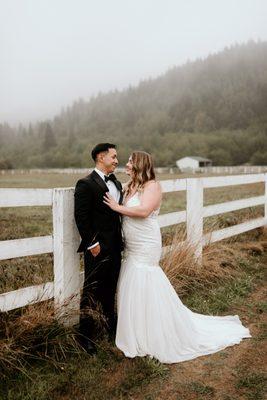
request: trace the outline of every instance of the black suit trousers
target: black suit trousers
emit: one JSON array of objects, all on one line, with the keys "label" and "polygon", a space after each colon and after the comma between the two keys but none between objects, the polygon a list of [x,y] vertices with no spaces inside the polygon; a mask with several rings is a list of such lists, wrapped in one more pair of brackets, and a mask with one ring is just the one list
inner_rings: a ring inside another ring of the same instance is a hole
[{"label": "black suit trousers", "polygon": [[96,338],[97,334],[97,326],[95,318],[90,311],[99,310],[99,305],[106,322],[106,327],[109,333],[114,333],[116,329],[115,299],[117,282],[121,264],[121,249],[106,250],[102,249],[99,255],[94,257],[88,249],[84,253],[84,282],[80,306],[81,315],[80,316],[80,325],[79,330],[82,335],[90,339]]}]

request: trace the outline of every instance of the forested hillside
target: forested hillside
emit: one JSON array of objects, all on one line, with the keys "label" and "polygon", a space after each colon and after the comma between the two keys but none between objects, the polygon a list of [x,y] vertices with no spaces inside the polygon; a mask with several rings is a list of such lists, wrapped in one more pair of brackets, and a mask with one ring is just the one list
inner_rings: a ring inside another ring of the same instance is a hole
[{"label": "forested hillside", "polygon": [[110,141],[118,144],[120,165],[126,161],[130,152],[135,149],[143,149],[152,153],[158,166],[172,166],[178,158],[188,155],[196,155],[211,158],[214,165],[237,165],[247,163],[260,165],[267,164],[267,42],[252,42],[242,45],[235,45],[216,54],[171,69],[157,78],[143,81],[136,87],[130,87],[122,91],[114,91],[104,94],[100,93],[87,102],[82,99],[75,102],[52,120],[39,122],[26,127],[20,126],[15,129],[4,123],[0,124],[0,168],[17,167],[83,167],[92,165],[89,155],[90,148],[99,141]]}]

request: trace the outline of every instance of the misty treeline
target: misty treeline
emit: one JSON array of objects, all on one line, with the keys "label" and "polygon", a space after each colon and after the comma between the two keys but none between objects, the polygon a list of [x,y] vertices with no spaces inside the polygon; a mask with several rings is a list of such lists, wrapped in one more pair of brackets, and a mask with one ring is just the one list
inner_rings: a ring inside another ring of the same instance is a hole
[{"label": "misty treeline", "polygon": [[243,45],[235,45],[220,52],[169,70],[160,77],[143,81],[136,87],[130,87],[122,91],[114,91],[104,94],[100,93],[86,102],[81,99],[65,109],[53,119],[11,129],[7,124],[0,125],[0,168],[69,167],[84,167],[91,166],[90,149],[98,142],[109,141],[118,145],[119,159],[121,165],[126,162],[130,153],[135,149],[145,150],[153,154],[157,166],[173,166],[176,160],[184,156],[193,155],[207,157],[213,160],[213,165],[238,165],[242,164],[267,165],[267,42],[255,42],[251,41]]}]

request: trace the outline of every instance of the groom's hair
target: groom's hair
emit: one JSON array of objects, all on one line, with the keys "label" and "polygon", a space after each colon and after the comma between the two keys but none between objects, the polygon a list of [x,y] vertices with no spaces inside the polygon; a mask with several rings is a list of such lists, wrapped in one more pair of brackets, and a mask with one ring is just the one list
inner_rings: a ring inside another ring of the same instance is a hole
[{"label": "groom's hair", "polygon": [[102,152],[108,152],[110,148],[112,148],[116,149],[116,145],[109,143],[98,143],[92,150],[91,155],[94,161],[98,160],[97,159],[97,155]]}]

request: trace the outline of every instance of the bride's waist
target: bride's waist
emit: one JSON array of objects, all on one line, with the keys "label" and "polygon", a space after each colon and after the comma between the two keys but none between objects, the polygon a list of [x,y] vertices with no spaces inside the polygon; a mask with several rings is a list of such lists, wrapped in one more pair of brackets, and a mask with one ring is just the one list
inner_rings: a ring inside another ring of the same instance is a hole
[{"label": "bride's waist", "polygon": [[157,219],[152,218],[148,220],[141,220],[135,219],[135,220],[128,218],[130,219],[124,219],[122,223],[122,230],[126,230],[130,233],[136,234],[136,232],[143,232],[143,234],[148,235],[160,232],[160,228]]},{"label": "bride's waist", "polygon": [[149,217],[144,218],[136,217],[123,216],[122,221],[122,223],[129,223],[143,226],[148,224],[148,225],[152,223],[153,224],[158,224],[158,215],[153,213],[148,216]]},{"label": "bride's waist", "polygon": [[161,235],[155,231],[152,236],[151,234],[150,236],[139,234],[141,235],[130,233],[130,234],[125,230],[124,229],[123,234],[123,235],[125,243],[128,248],[139,249],[139,250],[144,249],[144,251],[148,251],[155,248],[161,247],[162,243],[161,242]]},{"label": "bride's waist", "polygon": [[123,254],[123,261],[124,261],[136,267],[144,268],[145,267],[150,267],[154,268],[159,266],[160,256],[161,254],[161,250],[159,249],[155,252],[154,250],[153,254],[147,252],[141,253],[143,252],[136,252],[126,248]]}]

